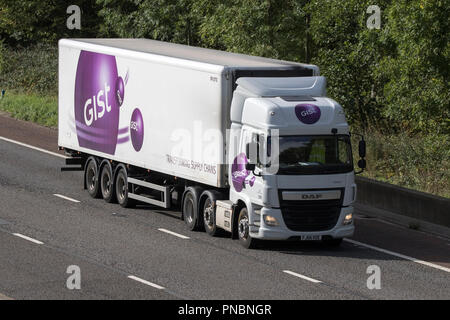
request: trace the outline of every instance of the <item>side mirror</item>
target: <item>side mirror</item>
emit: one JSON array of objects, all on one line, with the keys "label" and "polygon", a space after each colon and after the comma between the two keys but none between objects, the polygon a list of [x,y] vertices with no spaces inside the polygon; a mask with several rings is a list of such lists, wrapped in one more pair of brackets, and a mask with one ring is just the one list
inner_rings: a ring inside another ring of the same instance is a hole
[{"label": "side mirror", "polygon": [[366,154],[366,143],[363,137],[362,140],[359,141],[359,157],[361,158],[365,158]]},{"label": "side mirror", "polygon": [[252,163],[246,163],[245,168],[247,171],[251,171],[253,172],[255,170],[256,166],[256,164]]},{"label": "side mirror", "polygon": [[367,164],[365,159],[364,159],[366,156],[366,142],[363,135],[355,133],[357,135],[361,137],[361,140],[359,141],[358,150],[359,156],[361,159],[357,162],[358,166],[361,170],[357,172],[355,172],[355,174],[359,174],[363,172],[366,167]]},{"label": "side mirror", "polygon": [[358,162],[358,167],[363,170],[366,168],[366,160],[364,159],[360,159]]}]

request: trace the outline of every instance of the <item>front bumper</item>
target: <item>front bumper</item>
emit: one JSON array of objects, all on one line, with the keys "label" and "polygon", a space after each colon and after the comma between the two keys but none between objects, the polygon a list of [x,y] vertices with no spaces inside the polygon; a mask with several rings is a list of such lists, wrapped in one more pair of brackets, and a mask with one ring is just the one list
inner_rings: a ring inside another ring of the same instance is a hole
[{"label": "front bumper", "polygon": [[[354,225],[353,220],[350,224],[344,225],[343,222],[346,215],[353,212],[353,206],[341,208],[340,216],[335,227],[326,231],[304,232],[293,231],[288,228],[284,222],[282,214],[280,209],[266,208],[262,208],[261,215],[260,226],[251,226],[250,233],[251,237],[258,239],[273,240],[286,240],[290,238],[311,235],[319,235],[323,237],[341,238],[350,237],[354,234]],[[269,215],[276,218],[278,222],[278,226],[269,226],[265,225],[263,217],[265,215]]]}]

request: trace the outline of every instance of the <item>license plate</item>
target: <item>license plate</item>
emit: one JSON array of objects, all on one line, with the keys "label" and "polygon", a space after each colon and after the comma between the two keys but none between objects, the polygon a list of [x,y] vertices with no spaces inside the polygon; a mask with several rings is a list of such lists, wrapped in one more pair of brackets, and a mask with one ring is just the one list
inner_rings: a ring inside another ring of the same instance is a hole
[{"label": "license plate", "polygon": [[304,241],[317,241],[322,239],[322,236],[320,235],[303,235],[302,237],[301,235],[301,240]]}]

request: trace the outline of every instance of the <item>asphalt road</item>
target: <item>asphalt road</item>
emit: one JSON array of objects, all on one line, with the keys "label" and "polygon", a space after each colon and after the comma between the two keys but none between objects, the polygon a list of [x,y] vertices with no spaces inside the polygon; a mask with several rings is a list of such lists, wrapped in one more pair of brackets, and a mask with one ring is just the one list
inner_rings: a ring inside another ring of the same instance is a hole
[{"label": "asphalt road", "polygon": [[[356,235],[339,248],[331,249],[312,243],[269,242],[265,247],[258,250],[246,250],[227,236],[213,238],[202,232],[187,232],[179,212],[144,206],[133,209],[124,209],[115,204],[108,204],[99,199],[92,199],[82,187],[82,172],[59,172],[64,163],[63,158],[0,139],[0,299],[242,299],[450,299],[450,241],[445,239],[365,217],[356,218]],[[0,116],[0,136],[56,152],[56,131]],[[81,289],[67,289],[68,266],[79,266],[81,273]],[[381,273],[381,289],[369,289],[367,267],[377,265]]]}]

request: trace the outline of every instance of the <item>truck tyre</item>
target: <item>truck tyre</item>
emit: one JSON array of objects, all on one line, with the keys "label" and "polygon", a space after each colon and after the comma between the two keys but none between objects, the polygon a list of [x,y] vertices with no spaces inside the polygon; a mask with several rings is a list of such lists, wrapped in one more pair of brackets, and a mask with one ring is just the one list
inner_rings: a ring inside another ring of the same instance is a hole
[{"label": "truck tyre", "polygon": [[238,235],[241,245],[248,249],[252,249],[256,247],[257,243],[257,239],[252,238],[249,233],[249,222],[248,211],[246,207],[245,207],[240,210],[237,222]]},{"label": "truck tyre", "polygon": [[106,162],[101,168],[100,179],[100,184],[102,196],[104,200],[108,203],[111,203],[115,201],[116,197],[116,192],[115,187],[112,167],[110,163]]},{"label": "truck tyre", "polygon": [[211,236],[215,236],[220,233],[220,229],[216,225],[216,207],[215,202],[220,198],[220,194],[216,192],[207,190],[203,193],[201,197],[202,201],[201,200],[200,216],[203,220],[204,227],[206,232]]},{"label": "truck tyre", "polygon": [[101,197],[101,193],[99,181],[98,166],[96,160],[92,157],[88,159],[85,169],[85,179],[86,187],[90,196],[93,198],[99,198]]},{"label": "truck tyre", "polygon": [[200,230],[203,225],[203,219],[199,219],[198,208],[199,201],[198,201],[201,191],[194,187],[189,187],[185,193],[183,198],[182,209],[183,218],[187,226],[190,231],[195,231]]},{"label": "truck tyre", "polygon": [[125,208],[129,208],[135,206],[135,202],[134,200],[129,198],[128,195],[128,190],[127,173],[125,169],[121,168],[118,172],[116,176],[115,183],[115,189],[117,201],[120,205],[121,206]]}]

